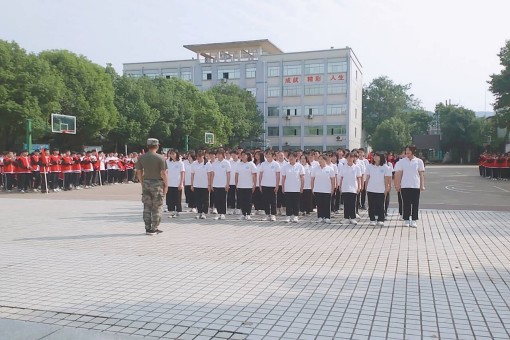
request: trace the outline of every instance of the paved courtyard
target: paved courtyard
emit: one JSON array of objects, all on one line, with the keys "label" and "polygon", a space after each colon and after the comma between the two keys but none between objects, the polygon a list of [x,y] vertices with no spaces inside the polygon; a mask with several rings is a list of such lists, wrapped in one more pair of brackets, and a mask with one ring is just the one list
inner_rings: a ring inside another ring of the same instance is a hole
[{"label": "paved courtyard", "polygon": [[[0,339],[212,339],[510,339],[510,220],[508,184],[474,179],[469,188],[455,183],[459,179],[466,182],[466,176],[458,173],[443,181],[428,181],[425,203],[433,195],[458,204],[486,205],[502,211],[472,210],[422,210],[418,229],[404,228],[393,211],[386,227],[369,227],[365,213],[359,226],[342,226],[338,216],[331,225],[312,223],[309,217],[296,224],[236,220],[230,215],[226,221],[196,220],[188,212],[176,219],[165,217],[160,235],[146,237],[141,219],[141,203],[133,200],[140,186],[117,186],[73,193],[18,195],[0,195],[1,218],[0,251]],[[480,186],[497,186],[487,198],[478,199]],[[443,188],[454,185],[456,191]]]}]

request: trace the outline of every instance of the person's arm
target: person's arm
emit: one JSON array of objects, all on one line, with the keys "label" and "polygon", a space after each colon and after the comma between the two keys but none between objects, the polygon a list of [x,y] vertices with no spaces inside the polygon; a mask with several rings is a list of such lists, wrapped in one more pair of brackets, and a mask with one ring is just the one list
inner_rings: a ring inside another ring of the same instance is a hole
[{"label": "person's arm", "polygon": [[181,171],[180,174],[181,177],[180,178],[178,189],[180,192],[183,189],[184,185],[185,171]]},{"label": "person's arm", "polygon": [[425,191],[425,184],[424,171],[419,171],[420,181],[420,189],[421,191]]},{"label": "person's arm", "polygon": [[193,187],[195,174],[193,171],[191,174],[191,186],[190,188],[193,192],[194,190],[194,185]]},{"label": "person's arm", "polygon": [[166,169],[165,169],[160,172],[160,173],[164,183],[164,194],[166,195],[168,191],[168,175]]},{"label": "person's arm", "polygon": [[370,175],[368,175],[370,174],[366,175],[366,188],[368,188],[368,184],[370,179]]},{"label": "person's arm", "polygon": [[363,188],[362,189],[363,180],[363,176],[361,176],[357,178],[358,184],[358,193],[360,193]]},{"label": "person's arm", "polygon": [[300,189],[300,193],[303,193],[304,187],[304,174],[301,174],[300,177],[300,183],[301,181]]},{"label": "person's arm", "polygon": [[214,191],[213,184],[213,180],[215,175],[214,171],[209,171],[207,175],[208,179],[208,184],[209,190],[210,192]]},{"label": "person's arm", "polygon": [[394,182],[395,188],[397,192],[400,192],[401,188],[401,184],[402,176],[403,172],[400,170],[395,172],[395,177]]},{"label": "person's arm", "polygon": [[385,176],[385,195],[389,193],[391,189],[391,176]]},{"label": "person's arm", "polygon": [[284,174],[282,177],[282,193],[285,193],[285,183],[286,177]]},{"label": "person's arm", "polygon": [[313,194],[314,185],[315,181],[315,177],[313,175],[311,178],[311,190]]},{"label": "person's arm", "polygon": [[276,171],[276,184],[274,190],[275,193],[279,192],[278,191],[279,186],[281,178],[279,170],[277,173]]},{"label": "person's arm", "polygon": [[259,174],[259,181],[258,185],[260,188],[263,186],[261,185],[264,172],[262,171],[260,171]]},{"label": "person's arm", "polygon": [[330,178],[331,182],[331,193],[334,194],[335,190],[336,178],[336,174],[335,176]]},{"label": "person's arm", "polygon": [[143,170],[136,170],[137,176],[138,179],[141,185],[143,186]]},{"label": "person's arm", "polygon": [[229,191],[230,187],[230,179],[231,173],[232,172],[228,171],[226,173],[226,179],[227,177],[225,188],[226,191]]},{"label": "person's arm", "polygon": [[257,179],[257,175],[256,173],[252,173],[252,177],[253,185],[252,191],[254,192],[256,188],[257,182],[256,184]]},{"label": "person's arm", "polygon": [[236,171],[235,178],[235,183],[237,189],[239,177],[239,173],[237,172]]}]

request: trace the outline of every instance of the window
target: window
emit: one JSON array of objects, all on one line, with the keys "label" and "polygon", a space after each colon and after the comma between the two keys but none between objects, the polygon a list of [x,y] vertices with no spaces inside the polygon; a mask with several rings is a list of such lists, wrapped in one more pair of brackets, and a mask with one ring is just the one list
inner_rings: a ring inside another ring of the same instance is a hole
[{"label": "window", "polygon": [[323,95],[324,91],[324,86],[322,85],[306,85],[305,88],[305,95],[308,96],[319,95]]},{"label": "window", "polygon": [[126,74],[128,77],[137,78],[141,77],[141,74],[135,73],[126,73]]},{"label": "window", "polygon": [[202,72],[202,76],[203,74],[202,80],[212,80],[212,72],[209,68],[208,70],[203,70]]},{"label": "window", "polygon": [[357,128],[355,128],[355,137],[357,137]]},{"label": "window", "polygon": [[328,105],[327,108],[327,115],[338,115],[345,114],[346,110],[346,105]]},{"label": "window", "polygon": [[301,127],[299,126],[286,126],[288,127],[283,127],[283,136],[300,136],[301,134]]},{"label": "window", "polygon": [[305,106],[305,110],[304,115],[310,117],[310,116],[312,117],[316,115],[322,115],[323,113],[323,107],[321,106]]},{"label": "window", "polygon": [[192,72],[187,70],[181,70],[181,79],[188,81],[192,81]]},{"label": "window", "polygon": [[300,96],[301,94],[301,87],[299,86],[289,86],[283,88],[283,96],[287,97],[292,96]]},{"label": "window", "polygon": [[170,70],[168,71],[164,71],[163,73],[163,77],[165,77],[167,79],[173,78],[177,78],[178,76],[178,71],[174,70]]},{"label": "window", "polygon": [[270,77],[276,77],[280,76],[280,66],[268,66],[268,72],[267,76]]},{"label": "window", "polygon": [[[314,150],[321,151],[323,150],[323,146],[322,145],[320,146],[306,146],[305,145],[304,150],[309,151]],[[335,149],[336,151],[336,148]]]},{"label": "window", "polygon": [[225,69],[223,70],[218,70],[218,79],[239,79],[240,77],[240,70],[238,69]]},{"label": "window", "polygon": [[268,97],[280,97],[280,87],[268,87]]},{"label": "window", "polygon": [[301,65],[284,65],[284,71],[283,75],[286,76],[302,75],[301,74]]},{"label": "window", "polygon": [[300,107],[283,107],[283,115],[288,116],[297,116],[301,114],[301,112]]},{"label": "window", "polygon": [[268,127],[268,128],[267,132],[268,136],[272,137],[275,136],[279,136],[279,127]]},{"label": "window", "polygon": [[245,77],[248,78],[255,78],[256,74],[256,68],[254,67],[248,67],[247,69],[246,67],[246,72]]},{"label": "window", "polygon": [[256,97],[256,88],[248,88],[245,90],[251,93],[253,97]]},{"label": "window", "polygon": [[347,70],[347,62],[344,60],[334,60],[328,62],[328,73],[337,73],[346,72]]},{"label": "window", "polygon": [[328,87],[328,94],[342,94],[347,93],[347,85],[345,84],[329,84]]},{"label": "window", "polygon": [[322,63],[315,63],[313,64],[305,64],[305,73],[306,75],[315,74],[323,74],[324,72],[324,64]]},{"label": "window", "polygon": [[305,126],[304,128],[304,132],[305,136],[322,136],[323,134],[323,126]]},{"label": "window", "polygon": [[355,108],[355,119],[357,119],[357,108]]},{"label": "window", "polygon": [[275,117],[279,116],[279,107],[268,107],[268,111],[267,116],[270,117]]},{"label": "window", "polygon": [[158,76],[159,78],[159,74],[155,73],[144,73],[144,75],[143,76],[153,79],[157,78]]},{"label": "window", "polygon": [[327,128],[327,134],[330,135],[345,135],[346,131],[345,125],[328,125]]}]

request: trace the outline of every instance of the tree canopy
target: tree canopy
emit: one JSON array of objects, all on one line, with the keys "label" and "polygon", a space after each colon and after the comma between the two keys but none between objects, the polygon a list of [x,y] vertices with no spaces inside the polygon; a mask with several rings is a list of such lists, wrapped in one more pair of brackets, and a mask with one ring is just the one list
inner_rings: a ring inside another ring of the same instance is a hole
[{"label": "tree canopy", "polygon": [[491,80],[489,82],[491,91],[494,95],[496,99],[494,106],[496,114],[496,120],[499,127],[507,127],[507,138],[508,136],[508,130],[510,130],[510,40],[508,40],[498,55],[499,56],[502,69],[499,74],[494,74],[490,76]]}]

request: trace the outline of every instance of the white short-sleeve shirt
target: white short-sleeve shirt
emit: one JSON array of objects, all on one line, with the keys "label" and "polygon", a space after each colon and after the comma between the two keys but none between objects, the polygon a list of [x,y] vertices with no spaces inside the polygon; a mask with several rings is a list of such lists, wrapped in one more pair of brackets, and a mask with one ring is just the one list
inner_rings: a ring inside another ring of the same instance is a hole
[{"label": "white short-sleeve shirt", "polygon": [[262,177],[261,186],[266,187],[275,187],[276,185],[276,181],[277,173],[280,173],[281,169],[279,163],[274,160],[270,162],[267,161],[262,163],[260,168],[259,171],[261,173]]},{"label": "white short-sleeve shirt", "polygon": [[178,187],[181,183],[181,172],[185,172],[185,167],[183,162],[181,161],[174,161],[166,160],[167,165],[168,187]]},{"label": "white short-sleeve shirt", "polygon": [[362,176],[361,170],[359,166],[353,164],[352,166],[346,165],[341,168],[340,177],[342,181],[341,189],[342,193],[357,193],[358,187],[358,183],[357,179]]},{"label": "white short-sleeve shirt", "polygon": [[304,169],[301,164],[296,162],[293,166],[289,163],[283,166],[281,170],[282,181],[283,183],[283,176],[285,176],[285,192],[300,192],[301,188],[301,176],[304,175]]},{"label": "white short-sleeve shirt", "polygon": [[310,190],[311,188],[311,173],[313,168],[308,164],[307,164],[303,166],[304,170],[304,190]]},{"label": "white short-sleeve shirt", "polygon": [[253,188],[253,174],[257,174],[257,169],[256,165],[252,162],[241,162],[237,165],[236,172],[238,175],[238,181],[237,188],[244,189]]},{"label": "white short-sleeve shirt", "polygon": [[214,173],[213,183],[212,184],[214,188],[224,188],[227,184],[227,173],[231,173],[231,167],[230,162],[224,159],[222,161],[216,160],[212,165],[210,170],[209,171]]},{"label": "white short-sleeve shirt", "polygon": [[194,174],[193,187],[198,188],[208,188],[208,172],[209,172],[211,168],[211,164],[207,161],[204,165],[204,162],[198,163],[198,161],[194,161],[192,165],[191,166],[191,172]]},{"label": "white short-sleeve shirt", "polygon": [[420,178],[419,171],[425,171],[424,164],[420,158],[414,157],[410,160],[409,158],[405,157],[397,162],[395,166],[395,172],[402,171],[401,188],[409,188],[420,189]]},{"label": "white short-sleeve shirt", "polygon": [[230,185],[234,185],[235,187],[235,175],[237,166],[242,162],[239,160],[235,161],[232,159],[229,160],[231,168]]},{"label": "white short-sleeve shirt", "polygon": [[187,159],[183,161],[184,166],[185,170],[185,185],[191,185],[191,163]]},{"label": "white short-sleeve shirt", "polygon": [[370,176],[367,188],[367,192],[378,193],[385,193],[385,177],[392,177],[392,172],[390,168],[386,165],[378,166],[372,164],[368,164],[366,176]]},{"label": "white short-sleeve shirt", "polygon": [[331,193],[332,189],[331,178],[335,178],[336,175],[334,167],[330,166],[325,166],[323,169],[320,165],[313,168],[311,175],[314,180],[314,184],[313,193]]}]

